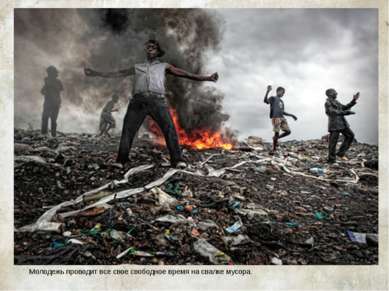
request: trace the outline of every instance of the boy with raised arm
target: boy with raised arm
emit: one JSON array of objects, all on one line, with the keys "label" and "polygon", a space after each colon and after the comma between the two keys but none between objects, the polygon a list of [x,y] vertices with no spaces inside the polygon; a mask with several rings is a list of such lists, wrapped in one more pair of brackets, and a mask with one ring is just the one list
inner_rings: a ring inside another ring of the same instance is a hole
[{"label": "boy with raised arm", "polygon": [[[277,148],[278,142],[279,139],[288,136],[291,132],[286,119],[284,116],[291,116],[296,122],[297,118],[295,115],[288,113],[284,111],[284,103],[281,98],[284,96],[285,90],[283,87],[278,87],[276,91],[276,96],[267,97],[272,89],[272,86],[268,85],[266,93],[264,99],[264,103],[270,104],[270,116],[272,123],[274,133],[273,140],[273,146],[272,151],[269,153],[273,155]],[[281,135],[280,132],[282,129],[283,133]]]}]

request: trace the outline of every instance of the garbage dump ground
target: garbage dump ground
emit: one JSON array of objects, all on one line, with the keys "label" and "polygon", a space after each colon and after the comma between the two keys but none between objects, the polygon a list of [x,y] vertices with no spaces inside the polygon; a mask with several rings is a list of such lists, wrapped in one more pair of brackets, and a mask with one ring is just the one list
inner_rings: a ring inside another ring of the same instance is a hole
[{"label": "garbage dump ground", "polygon": [[270,145],[254,136],[238,144],[230,151],[215,149],[202,150],[184,149],[184,155],[190,165],[186,170],[169,169],[167,150],[145,138],[136,141],[130,155],[131,163],[123,168],[114,163],[119,140],[118,136],[100,139],[90,134],[61,134],[56,138],[43,137],[38,131],[15,130],[14,198],[15,264],[104,264],[180,265],[225,264],[236,265],[281,264],[378,264],[378,146],[354,143],[348,154],[350,159],[330,166],[325,163],[328,145],[324,140],[290,141],[281,144],[281,150],[274,156],[269,155]]}]

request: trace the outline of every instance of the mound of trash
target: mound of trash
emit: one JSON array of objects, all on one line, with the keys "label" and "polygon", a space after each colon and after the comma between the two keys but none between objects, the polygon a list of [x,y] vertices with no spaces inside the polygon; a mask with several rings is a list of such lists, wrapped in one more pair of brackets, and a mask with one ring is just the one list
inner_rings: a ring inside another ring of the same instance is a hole
[{"label": "mound of trash", "polygon": [[325,163],[328,145],[325,140],[291,141],[283,142],[277,155],[269,155],[270,146],[257,137],[250,137],[230,150],[215,149],[207,150],[184,149],[184,155],[190,166],[183,170],[170,168],[166,149],[145,138],[137,139],[130,154],[131,163],[124,167],[114,162],[119,140],[117,136],[100,139],[90,134],[58,134],[58,138],[47,138],[37,131],[16,129],[14,136],[15,147],[14,182],[15,264],[105,264],[154,264],[163,265],[186,264],[249,264],[378,264],[378,146],[355,142],[348,153],[349,160],[330,165]]}]

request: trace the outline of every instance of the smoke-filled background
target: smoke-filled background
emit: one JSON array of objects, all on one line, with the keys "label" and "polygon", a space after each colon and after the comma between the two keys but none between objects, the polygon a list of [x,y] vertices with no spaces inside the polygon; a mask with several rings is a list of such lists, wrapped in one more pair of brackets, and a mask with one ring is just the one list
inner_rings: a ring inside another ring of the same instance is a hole
[{"label": "smoke-filled background", "polygon": [[[132,89],[132,77],[109,79],[84,76],[83,68],[88,67],[101,71],[114,71],[129,68],[136,63],[145,62],[144,43],[149,39],[157,39],[166,53],[163,60],[194,73],[204,73],[205,51],[216,52],[219,48],[222,34],[220,20],[214,13],[205,10],[149,9],[82,9],[78,10],[66,9],[17,9],[15,13],[15,126],[39,128],[43,97],[39,94],[45,75],[45,70],[48,65],[55,65],[60,72],[59,78],[63,83],[65,89],[62,95],[62,105],[57,126],[60,131],[93,132],[97,130],[100,111],[115,91],[121,96],[121,111],[115,115],[119,125],[116,130],[120,131],[122,121]],[[222,110],[223,93],[198,82],[168,77],[167,84],[169,102],[177,110],[181,124],[188,132],[200,128],[216,131],[228,117]]]},{"label": "smoke-filled background", "polygon": [[191,9],[132,9],[128,10],[108,9],[15,9],[15,127],[28,127],[39,128],[43,96],[39,93],[46,75],[45,68],[50,65],[55,65],[61,71],[59,76],[66,90],[62,93],[62,105],[58,121],[58,130],[65,132],[96,132],[101,109],[115,91],[119,91],[121,110],[114,114],[120,129],[132,87],[132,78],[107,79],[86,77],[82,72],[85,66],[104,71],[112,71],[128,68],[135,63],[144,61],[143,43],[150,38],[157,38],[166,52],[163,60],[192,72],[209,74],[218,71],[221,79],[216,83],[203,83],[168,77],[169,101],[177,109],[182,126],[189,131],[195,127],[217,129],[226,121],[228,127],[238,131],[240,138],[255,134],[269,140],[272,134],[268,106],[262,102],[267,84],[286,87],[285,103],[287,111],[299,116],[298,122],[289,121],[292,132],[290,139],[318,138],[325,134],[327,121],[324,111],[325,89],[332,87],[338,90],[340,102],[348,102],[356,91],[361,91],[360,103],[354,108],[357,114],[348,118],[358,140],[377,144],[378,134],[378,14],[376,9],[225,9],[213,10]]}]

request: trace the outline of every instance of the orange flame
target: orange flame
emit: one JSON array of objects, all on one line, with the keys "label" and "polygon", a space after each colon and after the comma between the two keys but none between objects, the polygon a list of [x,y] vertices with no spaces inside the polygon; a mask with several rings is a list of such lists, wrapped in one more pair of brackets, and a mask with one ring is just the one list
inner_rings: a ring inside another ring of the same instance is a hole
[{"label": "orange flame", "polygon": [[[224,137],[220,131],[214,132],[204,129],[197,129],[193,130],[190,134],[187,134],[184,129],[180,125],[178,119],[178,115],[174,109],[169,109],[175,127],[179,138],[180,145],[184,145],[193,148],[201,150],[204,149],[217,148],[221,148],[227,150],[231,150],[233,147],[233,143],[228,138]],[[164,139],[159,129],[155,124],[151,125],[149,122],[149,130],[158,137],[157,143],[164,144]]]}]

